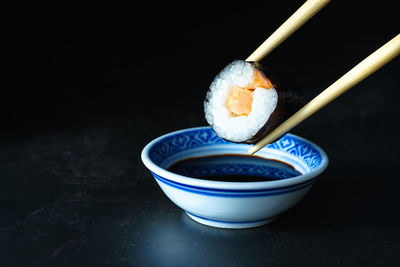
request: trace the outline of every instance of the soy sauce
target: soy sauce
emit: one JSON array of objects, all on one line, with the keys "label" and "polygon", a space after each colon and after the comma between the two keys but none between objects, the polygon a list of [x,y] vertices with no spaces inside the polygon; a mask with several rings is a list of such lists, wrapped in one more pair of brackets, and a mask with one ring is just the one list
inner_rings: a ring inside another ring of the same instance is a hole
[{"label": "soy sauce", "polygon": [[200,179],[231,182],[244,182],[269,181],[291,178],[302,174],[291,165],[281,161],[254,156],[234,154],[225,154],[221,155],[214,155],[210,156],[189,158],[184,160],[178,161],[168,168],[169,171],[182,175]]}]

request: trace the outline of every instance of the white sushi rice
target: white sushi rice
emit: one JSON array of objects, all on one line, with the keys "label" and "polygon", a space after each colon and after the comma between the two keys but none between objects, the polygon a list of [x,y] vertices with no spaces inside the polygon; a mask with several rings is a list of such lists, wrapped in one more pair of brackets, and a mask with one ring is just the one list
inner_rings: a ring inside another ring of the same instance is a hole
[{"label": "white sushi rice", "polygon": [[266,89],[259,87],[254,90],[251,112],[246,116],[234,116],[226,106],[226,100],[233,86],[237,86],[244,87],[253,82],[254,66],[247,62],[238,60],[233,62],[226,67],[219,73],[210,86],[204,105],[206,120],[214,129],[218,136],[234,142],[243,142],[249,139],[257,133],[265,124],[276,107],[278,100],[278,96],[275,88]]}]

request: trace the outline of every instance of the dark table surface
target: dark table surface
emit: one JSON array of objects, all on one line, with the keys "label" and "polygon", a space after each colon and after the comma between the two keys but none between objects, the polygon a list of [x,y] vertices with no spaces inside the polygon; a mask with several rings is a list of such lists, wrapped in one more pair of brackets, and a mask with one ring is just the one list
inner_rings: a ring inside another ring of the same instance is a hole
[{"label": "dark table surface", "polygon": [[[253,229],[229,230],[208,227],[192,221],[164,195],[140,160],[140,151],[149,141],[172,130],[205,125],[202,102],[209,84],[222,67],[237,58],[245,58],[292,13],[301,5],[302,1],[282,1],[278,3],[262,3],[218,9],[213,6],[158,6],[97,10],[62,12],[18,12],[2,18],[4,27],[0,80],[2,90],[0,146],[0,266],[380,266],[400,266],[399,159],[399,135],[400,60],[396,59],[291,131],[315,142],[327,152],[331,163],[307,196],[296,206],[269,225]],[[400,27],[395,3],[382,1],[361,4],[345,1],[334,1],[267,57],[263,63],[290,74],[302,89],[305,99],[309,100],[364,58],[397,34]]]}]

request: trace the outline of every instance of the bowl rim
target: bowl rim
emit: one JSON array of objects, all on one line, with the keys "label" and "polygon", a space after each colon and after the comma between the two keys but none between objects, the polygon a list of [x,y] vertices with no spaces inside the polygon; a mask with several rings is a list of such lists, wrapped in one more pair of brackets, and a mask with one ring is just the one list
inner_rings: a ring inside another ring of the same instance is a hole
[{"label": "bowl rim", "polygon": [[149,142],[143,149],[141,153],[141,158],[144,165],[153,173],[166,179],[185,185],[207,188],[216,189],[241,190],[249,190],[272,189],[283,187],[296,185],[297,184],[306,182],[316,177],[324,171],[328,165],[329,161],[327,154],[316,144],[306,139],[288,132],[286,135],[292,136],[310,144],[320,153],[322,160],[320,165],[315,169],[305,174],[290,178],[273,181],[251,182],[230,182],[199,179],[177,174],[162,168],[156,164],[150,159],[149,154],[152,147],[161,140],[174,135],[188,131],[210,129],[210,126],[201,126],[199,127],[194,127],[173,131],[158,137]]}]

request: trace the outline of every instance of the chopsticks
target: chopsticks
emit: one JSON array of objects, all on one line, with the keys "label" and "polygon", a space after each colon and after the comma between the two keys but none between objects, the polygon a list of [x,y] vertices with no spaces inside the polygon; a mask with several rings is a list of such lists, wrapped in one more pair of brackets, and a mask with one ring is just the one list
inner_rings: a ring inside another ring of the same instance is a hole
[{"label": "chopsticks", "polygon": [[265,41],[245,60],[257,62],[262,59],[270,52],[286,39],[306,22],[327,4],[331,0],[308,0],[290,17]]},{"label": "chopsticks", "polygon": [[362,61],[339,79],[327,88],[298,111],[255,145],[248,150],[249,154],[253,154],[265,146],[278,138],[310,116],[342,94],[354,86],[386,64],[391,60],[400,54],[400,34],[399,34]]}]

